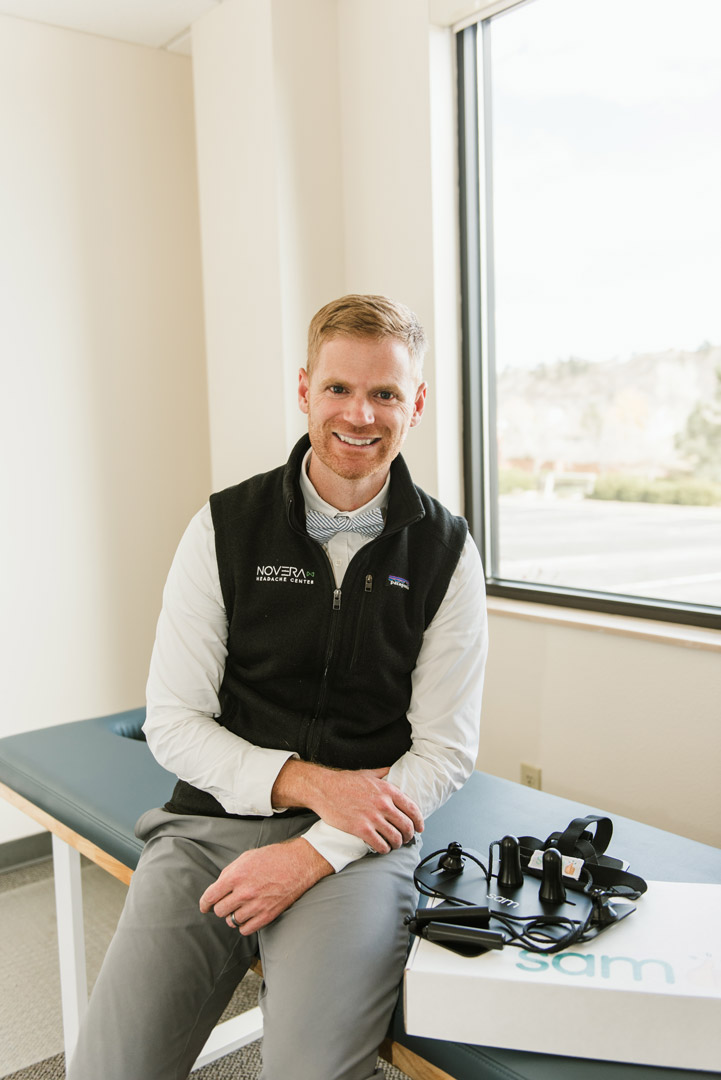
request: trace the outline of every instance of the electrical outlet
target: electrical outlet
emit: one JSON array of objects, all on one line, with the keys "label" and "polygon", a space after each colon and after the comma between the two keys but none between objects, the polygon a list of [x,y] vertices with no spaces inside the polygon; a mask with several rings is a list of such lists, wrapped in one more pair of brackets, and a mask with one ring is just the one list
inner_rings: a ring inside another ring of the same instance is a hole
[{"label": "electrical outlet", "polygon": [[541,769],[536,767],[522,762],[520,769],[520,782],[525,786],[539,790],[541,789]]}]

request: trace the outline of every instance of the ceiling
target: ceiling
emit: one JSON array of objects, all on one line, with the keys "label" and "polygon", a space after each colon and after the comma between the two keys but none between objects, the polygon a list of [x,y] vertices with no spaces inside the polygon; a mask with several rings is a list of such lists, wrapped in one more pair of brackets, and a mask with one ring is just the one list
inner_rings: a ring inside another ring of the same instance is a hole
[{"label": "ceiling", "polygon": [[[0,14],[127,42],[191,55],[191,36],[189,30],[192,23],[224,0],[0,0]],[[484,14],[493,14],[515,4],[520,0],[427,0],[431,22],[445,27]]]},{"label": "ceiling", "polygon": [[128,42],[190,54],[189,25],[223,0],[0,0],[0,14]]}]

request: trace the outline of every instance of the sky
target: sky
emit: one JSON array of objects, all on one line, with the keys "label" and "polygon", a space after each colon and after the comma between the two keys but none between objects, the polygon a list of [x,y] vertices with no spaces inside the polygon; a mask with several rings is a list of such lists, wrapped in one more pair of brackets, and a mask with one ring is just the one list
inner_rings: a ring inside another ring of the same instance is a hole
[{"label": "sky", "polygon": [[623,359],[634,353],[697,348],[705,342],[721,345],[721,0],[585,0],[534,0],[490,21],[492,49],[493,172],[497,366],[531,367],[574,356],[589,360]]}]

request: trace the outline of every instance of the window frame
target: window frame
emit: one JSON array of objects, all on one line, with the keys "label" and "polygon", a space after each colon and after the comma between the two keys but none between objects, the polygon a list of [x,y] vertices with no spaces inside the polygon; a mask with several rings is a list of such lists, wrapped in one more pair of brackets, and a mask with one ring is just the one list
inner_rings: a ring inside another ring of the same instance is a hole
[{"label": "window frame", "polygon": [[456,32],[461,306],[461,345],[463,408],[463,454],[465,514],[486,568],[488,596],[717,629],[721,629],[721,608],[703,605],[523,582],[492,575],[492,552],[498,550],[497,496],[496,409],[492,273],[484,281],[483,266],[493,262],[493,239],[491,227],[482,231],[482,216],[492,222],[492,179],[489,167],[492,133],[489,93],[483,94],[483,116],[479,107],[479,39],[485,57],[490,49],[490,35],[486,29],[493,15],[489,14]]}]

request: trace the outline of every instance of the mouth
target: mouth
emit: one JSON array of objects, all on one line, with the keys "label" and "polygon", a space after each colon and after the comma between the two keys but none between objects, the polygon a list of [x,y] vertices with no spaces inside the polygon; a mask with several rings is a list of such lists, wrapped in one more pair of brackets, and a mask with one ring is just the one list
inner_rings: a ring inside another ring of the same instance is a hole
[{"label": "mouth", "polygon": [[345,445],[356,447],[364,447],[372,445],[380,441],[380,437],[362,438],[354,437],[337,432],[333,432],[334,437],[336,438]]}]

